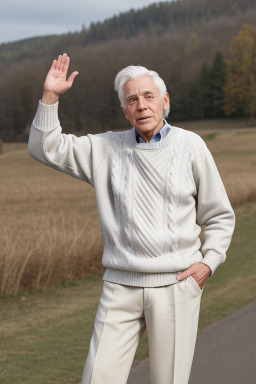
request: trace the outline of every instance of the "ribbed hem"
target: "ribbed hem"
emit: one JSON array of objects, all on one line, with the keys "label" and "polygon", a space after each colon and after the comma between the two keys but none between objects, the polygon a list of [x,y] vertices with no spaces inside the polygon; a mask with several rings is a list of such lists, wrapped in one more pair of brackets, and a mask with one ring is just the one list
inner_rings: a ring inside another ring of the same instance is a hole
[{"label": "ribbed hem", "polygon": [[147,273],[128,271],[120,270],[109,268],[107,268],[103,276],[102,280],[108,281],[114,283],[125,285],[143,287],[156,287],[169,285],[174,284],[179,282],[176,277],[179,273]]},{"label": "ribbed hem", "polygon": [[211,271],[211,275],[215,272],[216,268],[223,262],[225,261],[225,257],[222,256],[218,253],[212,250],[209,250],[204,257],[200,262],[205,264],[210,267]]},{"label": "ribbed hem", "polygon": [[60,125],[60,123],[58,117],[58,102],[52,105],[48,105],[42,104],[39,100],[38,108],[33,122],[34,126],[43,131],[50,131],[54,129],[58,126]]}]

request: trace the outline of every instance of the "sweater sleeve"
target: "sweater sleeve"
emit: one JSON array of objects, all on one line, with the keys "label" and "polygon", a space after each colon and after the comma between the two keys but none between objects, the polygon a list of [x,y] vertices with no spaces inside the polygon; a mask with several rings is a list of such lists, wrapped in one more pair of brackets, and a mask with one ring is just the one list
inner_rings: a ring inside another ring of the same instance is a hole
[{"label": "sweater sleeve", "polygon": [[204,257],[202,262],[210,267],[212,275],[221,262],[225,261],[226,257],[226,253],[230,244],[235,224],[235,215],[231,205],[224,186],[217,168],[212,155],[203,140],[200,137],[197,141],[195,156],[197,193],[196,199],[197,205],[197,223],[201,226],[205,225],[204,234],[204,242],[201,251]]},{"label": "sweater sleeve", "polygon": [[63,134],[58,117],[58,103],[51,105],[43,105],[40,100],[35,117],[31,126],[28,145],[28,151],[31,156],[37,160],[47,165],[93,185],[92,168],[92,150],[90,136],[91,135],[79,137],[69,134]]}]

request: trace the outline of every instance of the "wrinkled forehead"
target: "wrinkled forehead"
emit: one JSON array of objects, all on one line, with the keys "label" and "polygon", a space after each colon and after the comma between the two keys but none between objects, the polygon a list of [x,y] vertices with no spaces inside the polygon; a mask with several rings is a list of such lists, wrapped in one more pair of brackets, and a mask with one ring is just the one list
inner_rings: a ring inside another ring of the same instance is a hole
[{"label": "wrinkled forehead", "polygon": [[155,84],[153,78],[150,76],[140,76],[133,79],[128,80],[125,84],[123,89],[124,91],[124,95],[126,99],[131,96],[134,95],[140,95],[152,93],[153,94],[160,94],[160,92],[158,88]]}]

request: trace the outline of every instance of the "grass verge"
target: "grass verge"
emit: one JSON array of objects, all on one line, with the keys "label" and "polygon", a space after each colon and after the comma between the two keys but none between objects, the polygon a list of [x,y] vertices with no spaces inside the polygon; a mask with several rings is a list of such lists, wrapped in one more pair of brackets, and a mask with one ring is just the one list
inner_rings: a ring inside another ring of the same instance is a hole
[{"label": "grass verge", "polygon": [[[101,276],[90,275],[83,281],[75,283],[68,283],[56,288],[47,288],[22,294],[16,297],[9,297],[0,299],[0,340],[1,344],[0,365],[0,382],[4,384],[59,384],[76,383],[80,381],[85,360],[93,328],[94,319],[102,286]],[[227,260],[207,282],[202,299],[199,327],[200,332],[208,325],[226,316],[251,301],[256,300],[256,259],[254,254],[256,247],[255,229],[256,225],[256,203],[249,203],[236,209],[237,223],[231,246],[229,250]],[[136,352],[135,362],[148,356],[148,347],[145,333]]]}]

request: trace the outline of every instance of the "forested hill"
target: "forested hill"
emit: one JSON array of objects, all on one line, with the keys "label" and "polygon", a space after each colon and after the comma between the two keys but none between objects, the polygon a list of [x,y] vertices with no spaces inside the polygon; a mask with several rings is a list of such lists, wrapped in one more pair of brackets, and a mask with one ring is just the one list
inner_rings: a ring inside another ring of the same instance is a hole
[{"label": "forested hill", "polygon": [[[128,127],[122,115],[117,98],[113,90],[113,81],[116,71],[129,64],[141,64],[158,71],[165,81],[171,96],[171,121],[212,117],[220,117],[224,115],[224,106],[213,113],[210,107],[212,96],[202,101],[203,96],[198,89],[198,84],[203,81],[209,88],[213,81],[214,69],[222,80],[220,87],[224,86],[226,65],[225,60],[228,56],[228,49],[232,40],[246,24],[256,26],[256,0],[180,0],[178,1],[157,3],[137,11],[132,10],[98,23],[92,23],[88,29],[84,28],[80,31],[57,36],[38,37],[0,45],[0,67],[2,75],[0,81],[0,137],[7,141],[25,140],[41,91],[46,72],[53,58],[66,50],[72,58],[72,70],[77,69],[80,74],[71,90],[61,98],[60,109],[61,122],[67,132],[71,131],[81,134]],[[244,115],[242,108],[233,115]]]},{"label": "forested hill", "polygon": [[[70,32],[66,34],[32,38],[5,44],[0,44],[0,57],[1,63],[5,63],[15,60],[37,57],[48,52],[57,52],[64,47],[82,47],[92,44],[123,38],[128,39],[143,34],[150,36],[160,36],[164,34],[178,34],[183,33],[188,34],[195,30],[198,33],[206,32],[205,37],[209,35],[213,38],[219,38],[223,30],[232,29],[228,35],[232,35],[238,23],[245,22],[252,24],[255,19],[256,13],[256,7],[255,0],[178,0],[165,2],[156,3],[137,11],[131,9],[130,11],[108,19],[102,22],[92,23],[87,30],[84,26],[80,32]],[[228,36],[223,36],[226,43],[229,42]]]}]

